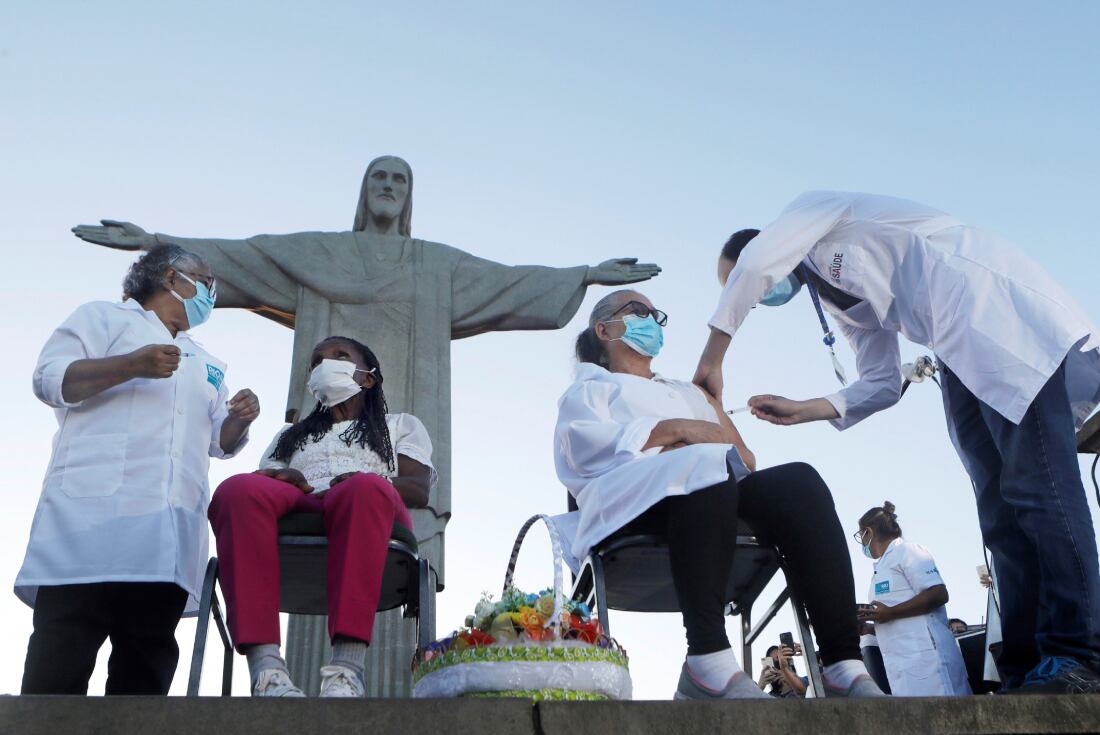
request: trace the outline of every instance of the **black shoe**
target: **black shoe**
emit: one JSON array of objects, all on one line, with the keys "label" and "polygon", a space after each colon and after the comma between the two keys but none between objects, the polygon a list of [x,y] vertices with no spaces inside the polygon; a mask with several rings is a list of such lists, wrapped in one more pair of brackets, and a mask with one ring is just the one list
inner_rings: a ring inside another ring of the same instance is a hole
[{"label": "black shoe", "polygon": [[1005,693],[1016,695],[1039,694],[1100,694],[1100,673],[1081,662],[1067,657],[1045,657],[1027,676],[1022,686],[1011,690]]}]

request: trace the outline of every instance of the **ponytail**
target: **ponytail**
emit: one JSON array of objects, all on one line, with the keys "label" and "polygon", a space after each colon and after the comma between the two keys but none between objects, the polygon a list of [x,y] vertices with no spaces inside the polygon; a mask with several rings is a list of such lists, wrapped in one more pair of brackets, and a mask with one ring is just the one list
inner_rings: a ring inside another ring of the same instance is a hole
[{"label": "ponytail", "polygon": [[871,508],[859,520],[859,529],[870,528],[878,538],[896,538],[902,536],[902,530],[897,521],[896,506],[889,501],[884,501],[883,506]]},{"label": "ponytail", "polygon": [[578,334],[575,344],[575,355],[578,362],[595,364],[606,369],[610,368],[609,358],[605,342],[598,338],[595,329],[596,323],[610,319],[627,295],[632,295],[638,293],[629,289],[620,289],[602,297],[594,307],[590,315],[588,327]]},{"label": "ponytail", "polygon": [[605,344],[597,336],[594,327],[588,327],[577,335],[575,347],[576,358],[578,362],[595,364],[606,369],[609,368],[609,359]]}]

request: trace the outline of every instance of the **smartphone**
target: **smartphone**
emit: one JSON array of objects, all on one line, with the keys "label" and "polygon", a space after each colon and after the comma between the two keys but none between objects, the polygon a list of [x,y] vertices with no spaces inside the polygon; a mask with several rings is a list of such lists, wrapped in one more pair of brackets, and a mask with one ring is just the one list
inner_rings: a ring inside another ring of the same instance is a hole
[{"label": "smartphone", "polygon": [[980,580],[985,576],[989,576],[989,570],[987,564],[982,564],[975,567]]},{"label": "smartphone", "polygon": [[791,632],[785,632],[780,634],[779,639],[781,646],[785,646],[789,647],[793,649],[794,645],[793,636]]},{"label": "smartphone", "polygon": [[775,662],[770,656],[766,656],[760,660],[762,670],[775,667]]}]

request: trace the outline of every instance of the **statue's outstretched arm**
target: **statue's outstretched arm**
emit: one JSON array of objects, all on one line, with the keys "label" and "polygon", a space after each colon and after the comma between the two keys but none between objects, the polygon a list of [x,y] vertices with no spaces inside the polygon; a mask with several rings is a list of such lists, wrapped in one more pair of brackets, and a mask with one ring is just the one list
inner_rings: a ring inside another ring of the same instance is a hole
[{"label": "statue's outstretched arm", "polygon": [[[278,312],[284,317],[276,320],[286,323],[295,312],[296,286],[262,260],[244,265],[239,260],[249,248],[247,240],[203,238],[187,238],[147,232],[139,226],[129,222],[104,219],[100,225],[79,225],[71,229],[75,236],[85,241],[115,249],[131,251],[147,251],[159,244],[173,244],[195,253],[207,260],[221,284],[217,305],[221,307],[254,309],[265,307]],[[234,253],[239,257],[227,257],[228,253]]]},{"label": "statue's outstretched arm", "polygon": [[662,270],[656,263],[638,263],[636,258],[613,258],[605,261],[595,266],[589,266],[585,281],[585,285],[622,285],[649,280],[659,274]]},{"label": "statue's outstretched arm", "polygon": [[101,221],[101,225],[78,225],[72,228],[72,232],[79,238],[92,243],[116,249],[131,251],[138,250],[147,251],[157,244],[156,237],[135,224],[128,222],[105,219]]}]

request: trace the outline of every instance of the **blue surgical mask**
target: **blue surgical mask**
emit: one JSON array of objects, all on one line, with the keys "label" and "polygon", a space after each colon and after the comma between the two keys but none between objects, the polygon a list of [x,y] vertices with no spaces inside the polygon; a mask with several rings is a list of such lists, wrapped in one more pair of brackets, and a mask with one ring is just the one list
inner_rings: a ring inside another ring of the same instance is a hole
[{"label": "blue surgical mask", "polygon": [[870,547],[870,538],[868,538],[868,542],[865,544],[861,544],[862,549],[864,556],[870,559],[874,559],[875,558],[872,553]]},{"label": "blue surgical mask", "polygon": [[783,280],[778,282],[765,294],[760,303],[766,306],[780,306],[787,303],[800,291],[802,284],[793,273]]},{"label": "blue surgical mask", "polygon": [[214,307],[215,299],[210,293],[206,284],[192,279],[181,272],[177,272],[178,275],[195,286],[197,294],[187,299],[182,297],[174,290],[169,290],[184,306],[189,328],[195,328],[208,320]]},{"label": "blue surgical mask", "polygon": [[608,320],[612,321],[623,321],[626,330],[620,339],[626,344],[637,352],[650,357],[656,357],[663,345],[663,332],[662,328],[651,315],[643,318],[635,315],[627,315],[621,320]]}]

